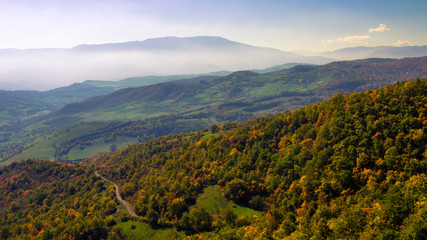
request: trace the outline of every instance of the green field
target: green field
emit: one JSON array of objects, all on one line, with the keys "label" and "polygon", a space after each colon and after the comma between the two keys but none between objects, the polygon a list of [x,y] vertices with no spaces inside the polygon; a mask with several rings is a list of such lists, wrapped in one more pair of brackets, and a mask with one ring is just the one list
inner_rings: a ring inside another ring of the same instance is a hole
[{"label": "green field", "polygon": [[213,214],[219,214],[223,209],[228,208],[232,209],[236,215],[240,217],[244,215],[249,216],[256,216],[258,217],[262,215],[262,211],[257,211],[247,207],[236,204],[232,201],[229,200],[222,196],[221,187],[218,185],[209,186],[204,189],[203,193],[198,196],[196,204],[190,208],[205,208]]},{"label": "green field", "polygon": [[172,228],[167,228],[153,229],[149,224],[137,221],[134,221],[130,220],[126,222],[122,222],[118,224],[122,229],[125,235],[126,235],[132,239],[139,240],[151,239],[154,240],[160,240],[169,239],[171,235],[174,231],[182,238],[186,236],[184,232],[179,232]]},{"label": "green field", "polygon": [[[232,209],[238,217],[246,215],[250,217],[254,216],[259,217],[263,214],[261,211],[258,211],[236,204],[222,196],[221,189],[220,185],[208,186],[198,197],[195,206],[190,207],[189,211],[193,208],[205,208],[215,216],[221,213],[223,209],[228,208]],[[173,228],[152,228],[149,224],[131,219],[124,222],[117,223],[122,229],[125,234],[133,239],[150,239],[157,240],[169,239],[172,233],[174,232],[183,238],[187,237],[183,231],[177,231]],[[119,211],[126,211],[120,204]]]}]

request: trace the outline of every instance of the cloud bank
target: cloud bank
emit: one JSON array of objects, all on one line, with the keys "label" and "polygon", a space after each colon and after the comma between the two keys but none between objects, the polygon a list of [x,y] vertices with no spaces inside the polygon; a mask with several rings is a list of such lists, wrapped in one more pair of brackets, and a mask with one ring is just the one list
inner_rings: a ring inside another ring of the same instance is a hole
[{"label": "cloud bank", "polygon": [[342,37],[337,39],[336,42],[342,42],[357,43],[361,43],[365,40],[366,40],[370,39],[370,35],[352,35],[354,36],[350,36]]},{"label": "cloud bank", "polygon": [[398,40],[397,42],[393,44],[393,46],[400,47],[413,46],[413,45],[410,41],[406,40]]},{"label": "cloud bank", "polygon": [[[332,39],[327,41],[322,41],[322,43],[326,43],[330,44],[337,43],[351,43],[366,44],[368,43],[364,41],[371,39],[371,35],[367,34],[365,35],[352,35],[344,37],[340,37],[336,39]],[[383,32],[390,31],[390,28],[386,28],[388,27],[384,24],[379,24],[379,27],[375,28],[371,28],[368,30],[370,33],[375,32]]]}]

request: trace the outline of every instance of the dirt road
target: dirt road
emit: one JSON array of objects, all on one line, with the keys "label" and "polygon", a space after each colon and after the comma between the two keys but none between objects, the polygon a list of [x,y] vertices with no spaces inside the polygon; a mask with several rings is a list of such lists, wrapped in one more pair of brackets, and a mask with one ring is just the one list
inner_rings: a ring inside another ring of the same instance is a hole
[{"label": "dirt road", "polygon": [[116,196],[119,201],[123,204],[131,216],[140,217],[134,213],[131,206],[127,201],[123,200],[121,196],[120,195],[120,190],[119,186],[110,180],[107,179],[101,175],[100,175],[98,171],[95,171],[95,175],[102,178],[104,181],[112,183],[114,185],[116,192]]}]

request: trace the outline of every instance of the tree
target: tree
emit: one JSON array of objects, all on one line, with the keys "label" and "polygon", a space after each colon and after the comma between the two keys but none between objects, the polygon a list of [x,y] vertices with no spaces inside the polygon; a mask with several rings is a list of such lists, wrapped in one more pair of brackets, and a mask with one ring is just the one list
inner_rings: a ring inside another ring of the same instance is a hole
[{"label": "tree", "polygon": [[190,212],[189,216],[191,224],[192,229],[196,232],[211,231],[212,229],[212,223],[213,219],[210,213],[204,208],[200,208],[200,209],[195,208],[190,211]]},{"label": "tree", "polygon": [[230,199],[234,200],[238,200],[243,199],[243,198],[247,192],[247,186],[246,182],[241,179],[234,179],[228,183],[224,189],[224,196]]},{"label": "tree", "polygon": [[235,224],[235,222],[237,218],[237,216],[232,209],[228,208],[225,208],[223,211],[224,219],[227,224],[231,226],[234,226]]},{"label": "tree", "polygon": [[151,225],[157,225],[158,223],[159,218],[160,216],[157,211],[154,210],[150,208],[148,211],[147,215],[148,221]]},{"label": "tree", "polygon": [[105,214],[109,215],[115,213],[117,209],[116,208],[116,204],[114,200],[111,200],[107,202],[106,205],[105,210]]},{"label": "tree", "polygon": [[218,125],[214,124],[212,126],[211,124],[210,131],[213,133],[217,133],[219,129]]}]

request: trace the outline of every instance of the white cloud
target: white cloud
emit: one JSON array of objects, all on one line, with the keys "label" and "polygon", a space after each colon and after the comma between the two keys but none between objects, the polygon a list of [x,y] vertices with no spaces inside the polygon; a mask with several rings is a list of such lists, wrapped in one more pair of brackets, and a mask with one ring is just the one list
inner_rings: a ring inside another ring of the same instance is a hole
[{"label": "white cloud", "polygon": [[413,45],[410,41],[406,40],[398,40],[397,42],[393,44],[394,46],[398,47],[413,46]]},{"label": "white cloud", "polygon": [[390,29],[385,26],[387,25],[383,24],[379,24],[379,27],[375,28],[371,28],[370,27],[369,32],[381,32],[390,31]]},{"label": "white cloud", "polygon": [[335,41],[340,42],[345,42],[356,43],[360,43],[364,40],[370,39],[370,35],[352,35],[354,36],[350,36],[339,38]]},{"label": "white cloud", "polygon": [[341,37],[334,40],[329,40],[325,42],[329,44],[330,44],[338,42],[349,43],[363,43],[364,40],[366,40],[370,39],[371,36],[369,35],[350,35],[352,36]]}]

